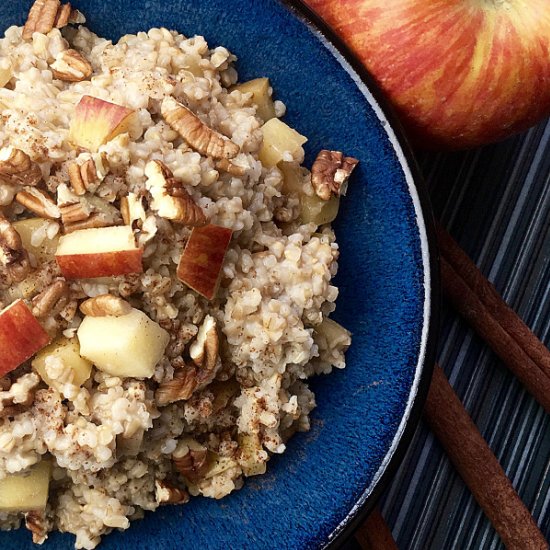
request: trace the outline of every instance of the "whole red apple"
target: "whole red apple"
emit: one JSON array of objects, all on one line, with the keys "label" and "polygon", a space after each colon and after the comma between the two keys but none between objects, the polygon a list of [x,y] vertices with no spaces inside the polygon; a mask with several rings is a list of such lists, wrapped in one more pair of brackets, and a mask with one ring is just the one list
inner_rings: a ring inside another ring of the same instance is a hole
[{"label": "whole red apple", "polygon": [[335,29],[369,70],[390,99],[413,141],[423,147],[452,149],[472,147],[495,141],[525,129],[550,114],[550,1],[544,0],[305,0],[308,4]]}]

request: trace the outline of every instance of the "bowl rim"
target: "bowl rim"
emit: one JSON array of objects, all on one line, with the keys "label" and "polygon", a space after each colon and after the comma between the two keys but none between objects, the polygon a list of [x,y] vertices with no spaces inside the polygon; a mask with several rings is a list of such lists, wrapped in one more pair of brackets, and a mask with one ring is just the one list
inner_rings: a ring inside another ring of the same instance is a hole
[{"label": "bowl rim", "polygon": [[402,125],[389,101],[369,71],[330,26],[311,8],[302,0],[277,0],[313,31],[337,59],[340,64],[356,81],[357,85],[365,85],[375,104],[370,101],[371,107],[378,111],[378,116],[381,121],[385,119],[390,125],[386,130],[396,151],[405,174],[410,172],[412,187],[416,190],[418,201],[416,211],[421,217],[417,219],[421,240],[423,228],[427,253],[424,263],[428,267],[429,285],[426,291],[425,305],[428,305],[425,315],[428,326],[421,340],[421,348],[424,341],[424,353],[419,355],[415,377],[405,412],[391,446],[373,480],[357,499],[355,504],[336,528],[331,533],[321,548],[333,550],[341,548],[372,511],[402,462],[409,447],[420,420],[429,389],[436,360],[439,330],[441,292],[439,266],[439,253],[436,236],[434,216],[426,184]]}]

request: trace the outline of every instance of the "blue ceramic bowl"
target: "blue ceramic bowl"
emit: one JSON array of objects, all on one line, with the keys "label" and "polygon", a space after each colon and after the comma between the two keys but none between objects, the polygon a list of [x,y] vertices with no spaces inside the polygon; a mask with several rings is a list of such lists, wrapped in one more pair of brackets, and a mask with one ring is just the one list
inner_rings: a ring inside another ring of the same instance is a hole
[{"label": "blue ceramic bowl", "polygon": [[[342,252],[337,283],[341,290],[335,318],[353,332],[354,340],[347,356],[348,368],[311,382],[318,399],[310,433],[294,436],[285,454],[270,461],[267,475],[248,480],[244,488],[220,502],[199,497],[186,506],[164,508],[135,523],[124,533],[116,532],[104,538],[102,550],[167,550],[187,548],[220,549],[315,548],[339,544],[371,507],[384,482],[396,466],[415,427],[429,380],[434,348],[434,274],[430,216],[425,193],[414,176],[410,158],[380,103],[372,82],[321,24],[303,6],[270,0],[76,0],[72,3],[86,14],[91,29],[113,39],[155,26],[174,28],[186,34],[204,34],[211,45],[224,45],[238,55],[241,80],[269,75],[277,96],[289,106],[286,121],[308,137],[307,159],[309,163],[320,148],[339,149],[361,160],[335,226]],[[1,27],[22,23],[32,0],[12,0],[0,4]],[[0,533],[0,548],[18,550],[33,548],[28,531]],[[73,548],[73,536],[53,534],[44,547],[59,550]]]}]

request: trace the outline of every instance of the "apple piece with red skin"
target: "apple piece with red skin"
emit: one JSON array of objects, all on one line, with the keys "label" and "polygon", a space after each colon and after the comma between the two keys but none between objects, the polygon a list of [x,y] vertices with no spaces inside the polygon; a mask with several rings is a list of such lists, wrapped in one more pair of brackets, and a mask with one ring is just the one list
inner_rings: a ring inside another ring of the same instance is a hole
[{"label": "apple piece with red skin", "polygon": [[97,152],[99,148],[119,135],[128,132],[134,117],[135,111],[126,107],[111,103],[85,94],[75,108],[75,113],[70,125],[69,140],[72,144],[92,152]]},{"label": "apple piece with red skin", "polygon": [[19,299],[0,311],[0,377],[14,370],[48,344],[51,338],[34,316],[24,301]]},{"label": "apple piece with red skin", "polygon": [[192,289],[209,300],[213,299],[217,292],[221,275],[221,271],[226,252],[232,236],[232,230],[211,224],[201,227],[194,227],[186,245],[178,266],[177,275],[180,280]]},{"label": "apple piece with red skin", "polygon": [[130,226],[111,226],[113,227],[94,228],[75,231],[60,238],[55,257],[58,265],[64,277],[70,279],[108,277],[133,273],[139,273],[143,272],[142,259],[142,249],[136,246],[134,235]]},{"label": "apple piece with red skin", "polygon": [[339,0],[305,0],[309,5],[335,29],[371,73],[391,101],[413,142],[423,148],[455,149],[473,147],[499,140],[529,127],[550,114],[550,60],[548,40],[550,33],[550,13],[548,0],[511,0],[505,1],[463,0],[348,0],[344,4]]}]

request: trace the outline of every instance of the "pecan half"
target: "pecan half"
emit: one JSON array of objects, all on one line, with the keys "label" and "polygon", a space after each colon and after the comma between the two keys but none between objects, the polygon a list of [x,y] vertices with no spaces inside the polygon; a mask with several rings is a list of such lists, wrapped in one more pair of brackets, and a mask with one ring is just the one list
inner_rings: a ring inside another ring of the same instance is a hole
[{"label": "pecan half", "polygon": [[23,31],[22,36],[24,40],[31,39],[34,32],[45,34],[49,33],[54,28],[62,28],[70,23],[80,23],[84,22],[82,15],[77,10],[73,10],[70,4],[61,5],[60,0],[36,0],[30,10]]},{"label": "pecan half", "polygon": [[161,161],[155,160],[150,162],[146,165],[145,174],[147,176],[146,187],[153,199],[150,206],[160,216],[166,219],[189,226],[202,226],[207,225],[208,221],[201,207],[195,203],[193,199],[178,180],[174,178],[172,173]]},{"label": "pecan half", "polygon": [[42,180],[42,173],[38,164],[32,161],[26,153],[13,147],[5,147],[0,150],[0,182],[9,185],[14,185],[35,186]]},{"label": "pecan half", "polygon": [[33,315],[38,318],[42,318],[48,315],[56,315],[67,304],[69,297],[69,288],[67,284],[64,280],[59,279],[47,287],[32,299],[33,308],[32,309]]},{"label": "pecan half", "polygon": [[29,512],[25,513],[25,526],[32,534],[33,543],[38,544],[43,544],[47,537],[49,529],[48,522],[46,518],[46,514],[44,510],[34,510]]},{"label": "pecan half", "polygon": [[58,207],[47,192],[33,187],[28,187],[16,194],[15,200],[27,209],[40,217],[50,219],[57,219],[61,217],[61,213]]},{"label": "pecan half", "polygon": [[219,343],[216,321],[212,316],[207,315],[202,324],[195,340],[190,347],[190,357],[196,365],[210,371],[214,370],[218,359]]},{"label": "pecan half", "polygon": [[19,234],[8,220],[0,213],[0,262],[5,268],[12,282],[15,283],[23,281],[29,273],[31,268],[28,254],[23,245]]},{"label": "pecan half", "polygon": [[208,456],[208,452],[206,448],[197,445],[197,449],[191,449],[187,447],[186,452],[180,453],[176,450],[172,456],[173,461],[176,468],[186,479],[192,483],[199,481],[209,469]]},{"label": "pecan half", "polygon": [[166,97],[161,104],[161,113],[163,118],[175,131],[179,133],[190,146],[201,154],[218,159],[230,159],[236,156],[239,152],[239,146],[221,134],[209,127],[198,118],[192,111],[171,97]]},{"label": "pecan half", "polygon": [[163,480],[155,479],[155,495],[156,501],[159,505],[178,504],[186,504],[189,500],[189,494],[184,490],[176,487]]},{"label": "pecan half", "polygon": [[329,200],[332,193],[336,195],[341,195],[345,194],[348,180],[359,161],[352,157],[344,157],[343,152],[335,151],[322,150],[319,153],[312,167],[311,173],[312,177],[312,184],[317,196],[323,200]]},{"label": "pecan half", "polygon": [[131,306],[128,302],[121,298],[110,294],[105,294],[90,298],[81,303],[79,309],[85,315],[96,317],[111,316],[118,317],[129,314],[132,310]]},{"label": "pecan half", "polygon": [[73,49],[69,49],[59,53],[50,67],[55,78],[69,82],[80,82],[86,80],[92,75],[93,71],[92,65],[90,63],[81,53]]},{"label": "pecan half", "polygon": [[76,195],[83,196],[97,181],[97,172],[94,160],[93,159],[89,159],[81,165],[76,162],[70,163],[68,170],[69,178],[71,186]]}]

